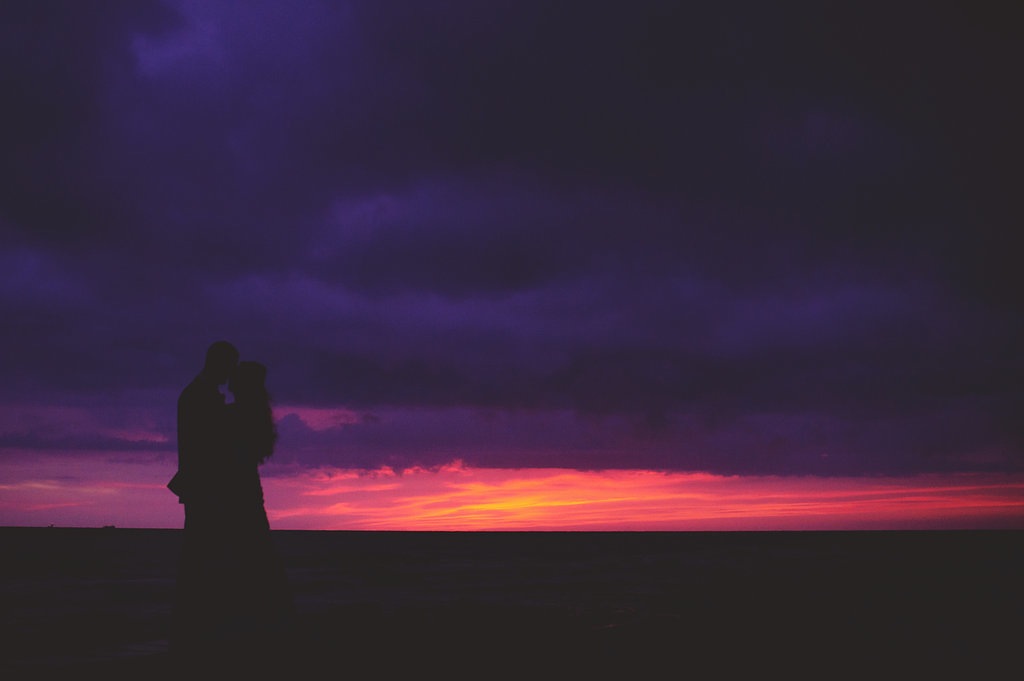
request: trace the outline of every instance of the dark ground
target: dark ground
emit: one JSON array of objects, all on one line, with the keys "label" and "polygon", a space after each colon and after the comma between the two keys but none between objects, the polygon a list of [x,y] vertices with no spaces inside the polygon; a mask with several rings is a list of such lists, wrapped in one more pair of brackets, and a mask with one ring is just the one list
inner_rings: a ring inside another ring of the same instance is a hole
[{"label": "dark ground", "polygon": [[171,530],[34,530],[0,529],[4,554],[4,678],[162,678],[401,679],[422,677],[487,679],[682,678],[1011,678],[1020,669],[1024,608],[1022,532],[630,533],[421,533],[275,532],[275,538],[289,569],[297,610],[292,626],[271,641],[221,647],[200,660],[180,661],[166,652],[167,614],[179,534]]}]

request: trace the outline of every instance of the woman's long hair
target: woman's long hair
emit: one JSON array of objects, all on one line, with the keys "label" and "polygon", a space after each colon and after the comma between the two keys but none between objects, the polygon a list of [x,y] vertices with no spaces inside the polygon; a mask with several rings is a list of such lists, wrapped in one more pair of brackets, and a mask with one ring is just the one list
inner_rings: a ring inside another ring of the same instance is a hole
[{"label": "woman's long hair", "polygon": [[257,362],[245,361],[239,363],[231,380],[230,389],[234,395],[239,421],[239,430],[238,434],[241,453],[244,457],[252,457],[257,464],[262,463],[273,454],[278,435],[273,416],[270,396],[265,386],[266,368]]}]

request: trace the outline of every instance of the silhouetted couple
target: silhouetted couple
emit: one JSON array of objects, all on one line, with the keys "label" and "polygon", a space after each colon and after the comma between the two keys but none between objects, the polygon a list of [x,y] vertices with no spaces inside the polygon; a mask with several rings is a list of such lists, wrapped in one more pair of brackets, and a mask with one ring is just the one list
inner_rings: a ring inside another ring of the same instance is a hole
[{"label": "silhouetted couple", "polygon": [[[183,655],[224,652],[237,644],[248,646],[264,637],[274,637],[287,622],[291,604],[283,566],[272,542],[258,467],[273,453],[277,435],[265,382],[266,368],[257,362],[239,361],[239,351],[231,344],[220,340],[208,348],[203,369],[181,393],[177,406],[178,470],[168,486],[178,497],[185,511],[184,536],[172,626],[172,650]],[[219,389],[225,382],[234,400],[229,404]]]}]

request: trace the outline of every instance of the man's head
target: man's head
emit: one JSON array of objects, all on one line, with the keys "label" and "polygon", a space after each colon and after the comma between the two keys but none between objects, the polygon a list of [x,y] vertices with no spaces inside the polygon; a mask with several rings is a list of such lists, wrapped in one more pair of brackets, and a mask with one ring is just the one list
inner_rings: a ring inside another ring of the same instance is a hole
[{"label": "man's head", "polygon": [[240,355],[238,351],[231,343],[224,341],[217,341],[208,348],[206,355],[203,373],[219,385],[226,382],[238,363]]}]

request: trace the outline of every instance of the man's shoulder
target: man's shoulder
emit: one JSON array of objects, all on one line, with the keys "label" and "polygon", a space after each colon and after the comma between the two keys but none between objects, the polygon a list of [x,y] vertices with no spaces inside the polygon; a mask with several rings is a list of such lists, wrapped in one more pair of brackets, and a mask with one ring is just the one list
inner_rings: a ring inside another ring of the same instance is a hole
[{"label": "man's shoulder", "polygon": [[204,380],[202,375],[198,375],[190,382],[185,387],[181,392],[178,399],[179,404],[204,398],[209,396],[211,389],[215,391],[216,389],[208,384],[208,381]]}]

